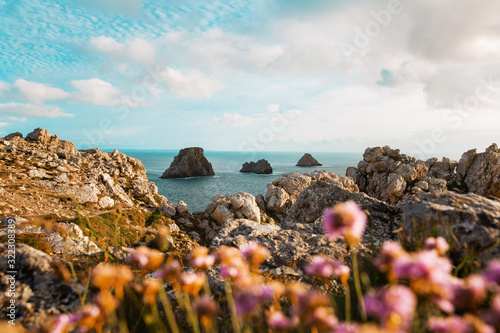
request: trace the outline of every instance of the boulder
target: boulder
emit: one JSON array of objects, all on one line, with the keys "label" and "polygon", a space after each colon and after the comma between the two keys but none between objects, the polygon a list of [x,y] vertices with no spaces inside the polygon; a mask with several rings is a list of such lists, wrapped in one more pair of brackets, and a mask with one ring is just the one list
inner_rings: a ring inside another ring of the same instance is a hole
[{"label": "boulder", "polygon": [[52,136],[50,132],[48,130],[40,128],[36,128],[33,132],[29,133],[26,137],[27,141],[33,142],[37,142],[42,144],[46,144],[47,143],[51,140]]},{"label": "boulder", "polygon": [[188,207],[184,201],[180,200],[177,203],[177,210],[180,215],[189,213],[189,211]]},{"label": "boulder", "polygon": [[242,218],[254,221],[259,222],[261,218],[260,211],[254,196],[248,193],[242,192],[235,195],[222,195],[214,196],[211,203],[205,208],[205,215],[210,217],[217,221],[221,226],[227,219],[238,218]]},{"label": "boulder", "polygon": [[287,174],[273,181],[272,184],[267,184],[267,192],[265,198],[267,211],[274,213],[280,218],[283,219],[287,210],[295,201],[298,195],[315,181],[321,180],[331,184],[335,184],[344,189],[355,192],[359,192],[358,187],[350,177],[340,176],[332,172],[328,172],[321,170],[316,170],[316,171],[302,175],[297,173]]},{"label": "boulder", "polygon": [[[28,328],[43,328],[52,317],[65,313],[76,311],[81,305],[77,289],[80,288],[80,292],[83,292],[83,288],[61,280],[53,267],[53,262],[50,256],[27,245],[18,243],[16,246],[16,291],[14,297],[11,298],[7,292],[0,293],[0,304],[8,304],[11,299],[15,299],[16,309],[16,322]],[[8,243],[0,244],[0,263],[1,267],[8,267],[9,253]],[[9,275],[6,268],[0,272],[0,288],[5,291],[8,290],[9,280]],[[4,313],[2,316],[5,321],[5,314]]]},{"label": "boulder", "polygon": [[267,160],[263,159],[262,159],[257,162],[246,162],[244,163],[240,172],[245,173],[266,174],[272,174],[273,170],[270,164]]},{"label": "boulder", "polygon": [[485,196],[491,195],[500,198],[500,152],[496,144],[493,144],[485,150],[485,152],[477,154],[470,151],[463,154],[458,166],[459,175],[467,187],[468,191],[474,193]]},{"label": "boulder", "polygon": [[15,138],[23,138],[23,135],[19,132],[16,132],[9,134],[3,138],[6,140],[11,140]]},{"label": "boulder", "polygon": [[204,150],[201,148],[193,147],[191,148],[187,148],[180,150],[179,154],[175,157],[169,168],[165,171],[161,178],[165,179],[178,178],[183,178],[207,176],[211,176],[215,175],[214,171],[211,164],[204,155]]},{"label": "boulder", "polygon": [[485,263],[500,256],[500,245],[498,241],[500,237],[500,200],[492,197],[487,198],[471,193],[465,195],[452,192],[441,194],[435,194],[423,193],[405,204],[402,209],[402,226],[405,240],[415,246],[422,243],[422,239],[428,236],[441,235],[450,242],[454,255],[458,257],[457,263],[468,253],[477,255],[480,262]]},{"label": "boulder", "polygon": [[311,154],[307,153],[305,153],[300,159],[297,163],[296,166],[303,167],[322,166],[322,164],[317,161]]},{"label": "boulder", "polygon": [[112,208],[115,204],[114,200],[108,196],[107,196],[100,198],[98,203],[100,208],[105,209]]},{"label": "boulder", "polygon": [[[368,211],[372,218],[372,234],[378,242],[381,242],[390,239],[392,235],[392,229],[397,226],[401,211],[398,207],[393,206],[371,197],[363,193],[355,193],[344,189],[334,184],[330,184],[323,181],[316,181],[299,195],[293,205],[288,209],[284,223],[284,227],[293,228],[297,224],[316,224],[320,226],[323,219],[324,212],[327,208],[331,207],[340,202],[351,200],[355,202],[364,210]],[[369,234],[366,232],[364,236],[365,242],[368,242]]]}]

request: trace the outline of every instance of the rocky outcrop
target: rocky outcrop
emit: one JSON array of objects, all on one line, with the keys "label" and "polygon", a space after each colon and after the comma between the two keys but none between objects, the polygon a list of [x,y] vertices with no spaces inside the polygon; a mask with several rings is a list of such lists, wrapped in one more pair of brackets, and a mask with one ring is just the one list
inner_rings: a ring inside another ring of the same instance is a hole
[{"label": "rocky outcrop", "polygon": [[495,198],[486,198],[472,193],[464,195],[452,192],[442,194],[422,194],[403,205],[402,224],[405,240],[412,245],[421,244],[423,240],[432,233],[443,236],[450,242],[453,254],[459,257],[457,263],[467,254],[476,255],[478,260],[483,263],[500,256],[500,245],[498,241],[500,237],[500,200]]},{"label": "rocky outcrop", "polygon": [[373,235],[377,242],[381,242],[390,239],[393,229],[398,227],[401,212],[399,208],[370,197],[363,193],[356,193],[342,188],[337,185],[328,183],[323,181],[317,181],[303,191],[302,191],[293,205],[289,208],[283,225],[288,228],[292,228],[297,224],[315,224],[319,226],[317,232],[321,231],[321,227],[323,219],[323,214],[326,209],[333,206],[338,203],[350,200],[354,201],[364,210],[368,211],[372,219],[373,227]]},{"label": "rocky outcrop", "polygon": [[160,178],[166,179],[177,178],[185,178],[194,177],[211,176],[215,175],[214,171],[211,164],[204,155],[204,150],[201,148],[194,147],[190,148],[181,149],[178,155],[174,159],[170,166]]},{"label": "rocky outcrop", "polygon": [[462,156],[458,164],[456,172],[457,181],[464,184],[469,192],[485,196],[489,195],[500,198],[500,152],[496,144],[493,144],[486,149],[484,153],[477,153],[475,149],[465,152]]},{"label": "rocky outcrop", "polygon": [[223,245],[229,246],[238,247],[251,241],[255,241],[269,249],[270,255],[262,267],[262,271],[269,271],[271,274],[279,276],[287,275],[294,276],[299,276],[303,275],[304,267],[309,264],[313,255],[322,254],[342,261],[347,254],[345,244],[338,242],[332,242],[321,232],[315,232],[310,229],[300,230],[285,229],[277,225],[262,224],[257,222],[243,219],[230,219],[225,222],[217,236],[211,241],[211,247],[216,248]]},{"label": "rocky outcrop", "polygon": [[[443,193],[447,191],[446,170],[448,174],[457,166],[445,158],[441,163],[436,160],[430,160],[426,162],[417,159],[400,153],[399,149],[392,149],[388,146],[382,147],[367,148],[363,156],[363,161],[359,162],[357,168],[353,167],[348,168],[346,172],[347,176],[353,179],[361,191],[371,196],[384,201],[395,203],[409,198],[413,195],[424,192],[437,193]],[[439,179],[431,175],[435,176],[440,175]],[[431,174],[428,170],[432,170]]]},{"label": "rocky outcrop", "polygon": [[381,147],[367,148],[363,156],[363,161],[359,162],[357,168],[351,167],[347,169],[346,176],[352,178],[359,187],[360,191],[384,201],[395,203],[409,199],[416,195],[423,193],[444,193],[451,191],[464,194],[469,192],[485,196],[492,195],[500,198],[500,153],[496,144],[492,144],[484,153],[477,153],[476,149],[470,150],[464,153],[459,162],[453,161],[445,157],[440,161],[436,158],[429,159],[425,162],[400,153],[399,149],[393,150],[389,146]]},{"label": "rocky outcrop", "polygon": [[334,184],[344,189],[354,192],[359,192],[358,187],[350,177],[340,176],[332,172],[316,170],[316,171],[310,173],[300,174],[294,173],[285,175],[275,180],[270,184],[267,185],[267,192],[265,197],[267,210],[281,219],[285,217],[286,212],[292,205],[295,201],[298,195],[315,181],[321,180],[330,184]]},{"label": "rocky outcrop", "polygon": [[273,170],[270,164],[267,160],[263,159],[262,159],[257,162],[246,162],[244,163],[240,172],[245,173],[266,174],[272,174]]},{"label": "rocky outcrop", "polygon": [[116,150],[112,153],[102,152],[98,148],[78,151],[73,143],[63,140],[43,129],[37,129],[24,139],[20,136],[14,136],[10,140],[0,139],[0,191],[4,192],[0,213],[5,216],[16,215],[38,216],[51,214],[69,219],[75,218],[77,211],[72,203],[77,203],[79,211],[91,215],[103,209],[119,206],[124,208],[132,207],[152,210],[159,206],[161,201],[168,201],[159,195],[156,186],[148,180],[145,169],[141,162]]},{"label": "rocky outcrop", "polygon": [[[10,299],[15,299],[16,311],[16,323],[20,323],[27,328],[45,326],[51,317],[68,312],[72,312],[81,306],[80,300],[78,296],[78,287],[83,293],[83,288],[62,280],[55,271],[52,259],[46,254],[30,247],[24,244],[16,244],[16,265],[17,273],[15,279],[15,295],[11,298],[7,292],[0,293],[0,304],[10,304]],[[0,289],[4,291],[8,291],[10,284],[10,276],[7,272],[7,268],[0,272]],[[0,244],[0,263],[1,267],[8,267],[8,243]],[[2,311],[1,316],[3,320],[8,320],[11,318],[6,317],[7,311]]]},{"label": "rocky outcrop", "polygon": [[307,153],[305,153],[295,166],[303,167],[322,166],[311,154]]}]

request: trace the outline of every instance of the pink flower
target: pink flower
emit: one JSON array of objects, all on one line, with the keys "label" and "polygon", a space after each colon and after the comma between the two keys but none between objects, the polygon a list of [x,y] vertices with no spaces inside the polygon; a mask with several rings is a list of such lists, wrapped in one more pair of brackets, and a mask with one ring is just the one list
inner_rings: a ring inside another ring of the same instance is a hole
[{"label": "pink flower", "polygon": [[439,237],[435,238],[431,237],[426,240],[425,247],[426,250],[435,250],[437,251],[439,255],[445,255],[446,253],[449,249],[449,245],[446,240],[442,237]]},{"label": "pink flower", "polygon": [[269,251],[266,247],[260,246],[256,241],[250,241],[249,243],[245,244],[240,247],[240,252],[251,265],[256,268],[266,260],[269,255]]},{"label": "pink flower", "polygon": [[172,282],[176,281],[179,276],[181,272],[181,265],[179,261],[177,260],[173,260],[171,261],[166,263],[163,268],[153,273],[153,276],[167,282]]},{"label": "pink flower", "polygon": [[328,236],[333,240],[334,240],[341,236],[344,236],[346,241],[349,245],[355,245],[359,243],[363,234],[367,221],[366,215],[355,202],[351,201],[337,204],[332,208],[326,210],[324,214],[324,228]]},{"label": "pink flower", "polygon": [[395,259],[393,265],[394,272],[399,279],[412,280],[424,279],[431,283],[440,284],[445,283],[450,276],[452,265],[449,259],[438,256],[437,252],[433,251],[422,251],[408,256],[403,256]]},{"label": "pink flower", "polygon": [[285,332],[293,330],[296,326],[297,326],[298,322],[297,318],[289,318],[285,316],[282,312],[274,312],[268,319],[268,324],[270,328],[274,331],[279,332]]},{"label": "pink flower", "polygon": [[365,305],[367,314],[370,314],[379,318],[383,326],[389,329],[394,329],[402,327],[405,328],[409,326],[417,305],[417,299],[414,293],[409,288],[402,285],[396,285],[385,289],[379,290],[373,294],[364,297]]},{"label": "pink flower", "polygon": [[317,276],[326,278],[333,277],[345,278],[346,280],[349,276],[349,268],[341,263],[341,262],[330,260],[322,256],[313,256],[311,262],[305,269],[306,273],[313,276]]},{"label": "pink flower", "polygon": [[493,326],[499,331],[500,331],[500,294],[498,294],[492,299],[491,304],[491,309],[483,314],[483,318],[485,322]]},{"label": "pink flower", "polygon": [[483,274],[484,278],[487,282],[495,283],[496,285],[500,286],[500,260],[494,260],[489,263],[487,268],[484,272]]},{"label": "pink flower", "polygon": [[272,299],[273,293],[271,289],[260,285],[255,285],[250,288],[240,292],[235,296],[235,303],[238,316],[242,317],[250,314],[254,312],[257,308],[261,304]]},{"label": "pink flower", "polygon": [[383,244],[381,252],[379,258],[375,259],[375,264],[380,270],[385,271],[389,270],[392,266],[394,261],[395,260],[400,257],[407,255],[406,251],[402,247],[400,243],[396,241],[388,241]]},{"label": "pink flower", "polygon": [[458,316],[451,316],[449,317],[439,317],[441,318],[436,317],[430,318],[428,323],[428,327],[432,332],[453,333],[466,333],[472,331],[472,325],[464,320],[464,319]]},{"label": "pink flower", "polygon": [[344,323],[340,323],[334,331],[334,333],[355,333],[359,332],[359,328],[356,324],[343,322]]},{"label": "pink flower", "polygon": [[207,269],[213,266],[215,262],[215,258],[216,259],[214,255],[209,255],[208,253],[208,249],[205,247],[200,247],[202,246],[194,248],[190,254],[189,253],[188,259],[193,267],[195,267],[201,269]]}]

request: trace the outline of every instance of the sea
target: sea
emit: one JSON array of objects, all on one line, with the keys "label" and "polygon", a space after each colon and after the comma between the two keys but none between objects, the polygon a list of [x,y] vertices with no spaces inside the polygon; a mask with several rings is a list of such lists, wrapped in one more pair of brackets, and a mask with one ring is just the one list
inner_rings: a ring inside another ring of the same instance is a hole
[{"label": "sea", "polygon": [[[190,211],[203,211],[212,200],[213,195],[224,194],[235,194],[242,191],[255,195],[260,193],[265,196],[267,190],[266,185],[285,174],[290,173],[304,173],[316,170],[325,170],[329,172],[334,172],[340,175],[345,175],[346,169],[350,166],[355,166],[362,158],[362,153],[330,153],[324,152],[310,153],[324,166],[318,167],[300,167],[294,166],[305,152],[241,152],[217,151],[205,151],[205,156],[212,164],[216,176],[206,177],[198,177],[182,179],[161,179],[160,177],[169,166],[179,151],[175,150],[124,150],[120,151],[140,160],[146,168],[148,178],[157,185],[159,194],[163,195],[171,202],[175,203],[179,200],[183,200],[187,204]],[[267,159],[273,168],[273,175],[261,175],[239,172],[244,162],[256,161],[260,159]]]}]

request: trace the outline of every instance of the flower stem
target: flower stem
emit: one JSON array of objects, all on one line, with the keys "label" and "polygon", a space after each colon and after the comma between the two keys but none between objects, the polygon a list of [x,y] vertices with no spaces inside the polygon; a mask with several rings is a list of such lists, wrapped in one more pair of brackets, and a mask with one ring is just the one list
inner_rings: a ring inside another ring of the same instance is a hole
[{"label": "flower stem", "polygon": [[231,313],[231,317],[233,329],[233,332],[237,333],[241,332],[239,323],[237,315],[236,307],[233,296],[232,289],[230,282],[226,278],[225,285],[225,289],[228,305],[230,309]]},{"label": "flower stem", "polygon": [[165,310],[166,316],[172,333],[179,333],[179,329],[176,322],[175,316],[172,309],[170,302],[167,297],[166,292],[164,287],[162,287],[159,294],[160,298],[160,299]]},{"label": "flower stem", "polygon": [[192,308],[190,299],[190,295],[187,293],[185,293],[184,296],[185,297],[184,302],[186,307],[187,315],[190,321],[191,321],[191,325],[194,332],[195,333],[200,333],[200,330],[198,320]]},{"label": "flower stem", "polygon": [[347,283],[344,285],[345,299],[345,318],[348,323],[351,319],[351,304],[350,289],[348,284]]},{"label": "flower stem", "polygon": [[364,303],[363,294],[361,288],[359,273],[358,266],[357,255],[357,251],[353,249],[352,253],[353,277],[358,300],[359,303],[361,308],[361,314],[362,320],[366,322],[367,318],[365,305]]}]

